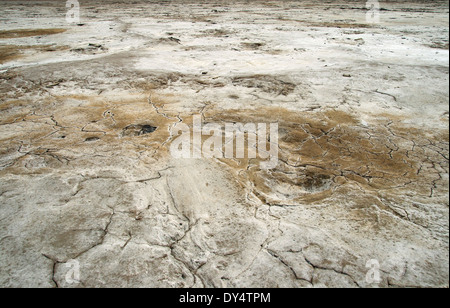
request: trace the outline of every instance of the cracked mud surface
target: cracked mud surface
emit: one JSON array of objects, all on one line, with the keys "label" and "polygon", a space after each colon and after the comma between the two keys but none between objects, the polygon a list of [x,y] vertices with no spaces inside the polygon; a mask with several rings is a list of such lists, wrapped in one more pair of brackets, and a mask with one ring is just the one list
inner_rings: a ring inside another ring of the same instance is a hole
[{"label": "cracked mud surface", "polygon": [[[449,210],[448,3],[439,1],[384,4],[380,25],[367,25],[362,3],[335,1],[322,5],[314,1],[234,2],[226,3],[210,1],[202,5],[186,1],[150,4],[138,1],[132,6],[117,1],[82,5],[82,26],[67,26],[64,3],[44,2],[31,6],[22,1],[2,1],[0,46],[0,285],[7,287],[375,287],[366,281],[368,260],[380,261],[381,287],[449,287]],[[204,123],[279,123],[279,163],[274,170],[260,170],[260,159],[173,159],[168,151],[174,138],[170,130],[181,122],[192,126],[192,116],[201,114]],[[72,260],[80,262],[80,282],[72,283],[67,278]]]}]

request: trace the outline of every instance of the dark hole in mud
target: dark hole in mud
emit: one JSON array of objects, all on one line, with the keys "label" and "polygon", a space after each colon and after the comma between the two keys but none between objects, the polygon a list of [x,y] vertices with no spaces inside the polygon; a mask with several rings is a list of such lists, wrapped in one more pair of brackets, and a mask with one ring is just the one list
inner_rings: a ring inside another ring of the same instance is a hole
[{"label": "dark hole in mud", "polygon": [[157,129],[157,127],[150,125],[146,124],[142,124],[140,125],[130,125],[124,128],[121,134],[122,137],[132,136],[139,136],[149,134],[155,132]]},{"label": "dark hole in mud", "polygon": [[88,138],[87,139],[86,137],[85,142],[92,142],[100,140],[100,138],[98,137],[90,137]]},{"label": "dark hole in mud", "polygon": [[152,132],[156,131],[157,127],[154,127],[150,125],[144,125],[141,130],[140,132],[141,136],[143,134],[153,133]]}]

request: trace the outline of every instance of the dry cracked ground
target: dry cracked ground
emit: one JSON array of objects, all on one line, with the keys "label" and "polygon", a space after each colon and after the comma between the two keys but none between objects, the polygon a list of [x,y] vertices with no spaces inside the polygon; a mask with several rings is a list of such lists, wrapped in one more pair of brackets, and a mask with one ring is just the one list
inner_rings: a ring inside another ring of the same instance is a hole
[{"label": "dry cracked ground", "polygon": [[[431,287],[449,286],[449,7],[446,1],[392,1],[382,4],[380,24],[367,24],[365,1],[208,1],[201,4],[190,1],[81,1],[81,22],[77,25],[67,25],[65,1],[19,1],[0,2],[0,287]],[[203,123],[279,123],[279,163],[274,170],[261,170],[260,159],[173,159],[168,148],[176,136],[172,129],[182,122],[192,126],[193,115],[202,115]],[[378,260],[381,283],[368,280],[370,260]]]}]

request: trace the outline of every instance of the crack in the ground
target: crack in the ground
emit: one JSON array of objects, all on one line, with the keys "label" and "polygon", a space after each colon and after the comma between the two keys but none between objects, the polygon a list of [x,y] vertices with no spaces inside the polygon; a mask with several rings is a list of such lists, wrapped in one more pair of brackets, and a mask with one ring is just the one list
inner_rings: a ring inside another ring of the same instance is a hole
[{"label": "crack in the ground", "polygon": [[[319,269],[319,270],[332,271],[340,275],[346,276],[346,277],[350,278],[355,285],[359,288],[361,288],[361,285],[350,275],[341,270],[341,271],[331,268],[324,267],[322,266],[318,266],[314,264],[303,255],[303,256],[305,260],[314,270]],[[314,281],[314,274],[313,276],[313,283]]]},{"label": "crack in the ground", "polygon": [[289,269],[296,280],[301,280],[306,282],[312,286],[313,286],[313,278],[310,279],[312,280],[309,280],[299,276],[295,270],[274,251],[269,249],[266,249],[266,250],[271,256],[275,258],[282,264]]}]

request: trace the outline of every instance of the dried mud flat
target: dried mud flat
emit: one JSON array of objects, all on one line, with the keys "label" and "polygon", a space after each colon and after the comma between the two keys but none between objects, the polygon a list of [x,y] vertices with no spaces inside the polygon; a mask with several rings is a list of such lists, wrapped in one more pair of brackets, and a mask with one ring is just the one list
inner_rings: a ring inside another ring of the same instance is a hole
[{"label": "dried mud flat", "polygon": [[[365,22],[365,3],[356,1],[334,1],[324,4],[313,1],[210,1],[202,4],[186,1],[155,2],[81,1],[81,25],[65,24],[65,1],[1,1],[0,25],[0,287],[449,287],[449,102],[448,3],[444,1],[419,1],[382,3],[381,24],[370,25]],[[279,123],[279,165],[271,171],[260,170],[258,159],[175,159],[170,156],[171,128],[182,122],[192,126],[192,116],[201,114],[205,123]],[[366,280],[368,260],[379,261],[381,282],[373,285]],[[67,279],[75,260],[80,266],[79,282]]]}]

